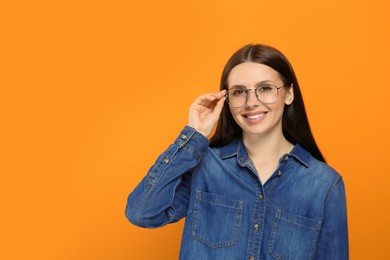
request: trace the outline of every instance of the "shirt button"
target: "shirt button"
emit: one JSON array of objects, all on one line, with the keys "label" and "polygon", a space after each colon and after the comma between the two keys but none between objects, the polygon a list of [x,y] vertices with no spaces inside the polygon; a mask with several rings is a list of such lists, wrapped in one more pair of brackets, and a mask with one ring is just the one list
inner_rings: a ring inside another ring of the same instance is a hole
[{"label": "shirt button", "polygon": [[285,161],[288,160],[288,156],[287,155],[284,159]]},{"label": "shirt button", "polygon": [[181,137],[183,139],[187,139],[187,135],[186,134],[182,134]]},{"label": "shirt button", "polygon": [[166,156],[163,160],[164,163],[167,164],[169,163],[169,158]]},{"label": "shirt button", "polygon": [[249,260],[253,260],[256,259],[252,256],[251,256],[247,259]]},{"label": "shirt button", "polygon": [[260,200],[263,200],[264,198],[262,194],[259,195]]},{"label": "shirt button", "polygon": [[254,226],[253,226],[255,230],[258,230],[260,225],[258,224],[254,224]]},{"label": "shirt button", "polygon": [[277,174],[277,176],[281,176],[282,175],[282,171],[280,169]]}]

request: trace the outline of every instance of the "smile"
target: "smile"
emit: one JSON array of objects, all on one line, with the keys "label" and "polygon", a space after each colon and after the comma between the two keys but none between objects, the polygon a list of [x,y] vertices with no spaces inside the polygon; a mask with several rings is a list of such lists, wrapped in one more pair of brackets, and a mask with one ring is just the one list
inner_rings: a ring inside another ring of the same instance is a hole
[{"label": "smile", "polygon": [[264,116],[266,113],[262,113],[260,114],[252,115],[248,116],[250,115],[246,116],[248,119],[256,119]]}]

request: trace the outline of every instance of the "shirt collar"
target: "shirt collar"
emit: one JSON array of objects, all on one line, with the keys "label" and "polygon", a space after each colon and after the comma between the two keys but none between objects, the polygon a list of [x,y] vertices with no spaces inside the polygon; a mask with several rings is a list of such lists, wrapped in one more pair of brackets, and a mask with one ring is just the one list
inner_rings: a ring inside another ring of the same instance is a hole
[{"label": "shirt collar", "polygon": [[290,153],[286,154],[285,156],[293,157],[294,158],[299,162],[308,168],[310,166],[309,162],[311,157],[312,157],[310,153],[304,149],[301,145],[297,144],[296,144]]},{"label": "shirt collar", "polygon": [[221,160],[222,159],[226,159],[232,157],[237,157],[237,161],[240,166],[245,166],[245,165],[248,161],[249,157],[247,153],[247,151],[243,143],[241,138],[235,138],[229,143],[221,148],[220,153]]},{"label": "shirt collar", "polygon": [[[240,166],[244,166],[246,163],[249,157],[246,150],[241,138],[234,138],[231,142],[224,146],[220,149],[220,153],[219,155],[221,159],[226,159],[232,157],[237,156],[237,160]],[[311,157],[310,153],[303,148],[303,147],[298,144],[296,144],[290,153],[285,154],[281,159],[281,160],[287,156],[295,158],[295,159],[306,167],[309,167],[309,162]]]}]

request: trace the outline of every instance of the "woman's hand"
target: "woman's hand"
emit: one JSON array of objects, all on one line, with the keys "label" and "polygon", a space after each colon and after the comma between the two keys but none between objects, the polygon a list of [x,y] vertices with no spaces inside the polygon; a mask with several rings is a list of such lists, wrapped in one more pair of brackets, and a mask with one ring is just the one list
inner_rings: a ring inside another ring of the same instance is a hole
[{"label": "woman's hand", "polygon": [[220,114],[222,110],[225,99],[226,90],[222,90],[222,91],[214,93],[202,95],[195,100],[190,107],[189,116],[189,121],[188,125],[194,128],[206,137],[210,135],[213,129],[219,118]]}]

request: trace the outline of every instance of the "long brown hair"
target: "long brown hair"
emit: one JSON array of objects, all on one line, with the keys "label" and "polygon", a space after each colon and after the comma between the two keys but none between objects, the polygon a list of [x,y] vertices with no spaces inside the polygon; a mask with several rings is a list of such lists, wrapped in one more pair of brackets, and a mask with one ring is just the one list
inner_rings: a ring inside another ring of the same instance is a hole
[{"label": "long brown hair", "polygon": [[[260,44],[249,44],[240,49],[229,59],[224,68],[220,83],[220,90],[228,89],[227,82],[228,77],[232,69],[239,64],[247,62],[253,62],[266,65],[277,71],[280,75],[285,86],[293,87],[294,95],[294,99],[291,105],[285,105],[282,120],[282,130],[286,139],[293,144],[299,144],[308,151],[316,158],[321,161],[325,162],[325,160],[316,144],[310,128],[302,96],[296,76],[291,65],[285,56],[278,50],[272,47]],[[230,142],[233,138],[242,136],[242,130],[232,116],[228,104],[225,102],[214,134],[210,140],[212,148],[222,146]]]}]

